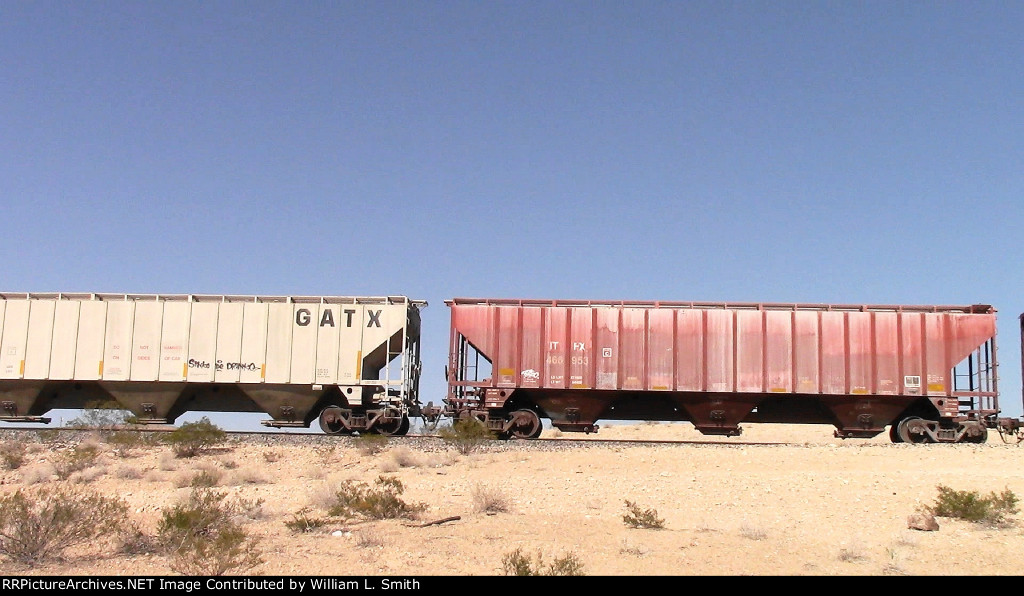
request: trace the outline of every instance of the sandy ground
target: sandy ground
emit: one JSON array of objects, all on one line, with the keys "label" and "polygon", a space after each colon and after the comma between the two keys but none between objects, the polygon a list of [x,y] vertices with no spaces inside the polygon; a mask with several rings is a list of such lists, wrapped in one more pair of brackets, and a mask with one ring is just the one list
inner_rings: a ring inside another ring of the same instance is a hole
[{"label": "sandy ground", "polygon": [[[345,438],[321,445],[231,443],[216,452],[190,459],[175,458],[168,447],[150,447],[119,456],[106,443],[98,463],[64,481],[54,479],[52,464],[72,444],[28,442],[28,458],[19,469],[2,471],[0,494],[66,483],[121,499],[129,505],[132,523],[153,536],[162,511],[189,496],[189,480],[203,469],[219,479],[217,488],[250,504],[242,526],[258,540],[262,564],[236,576],[367,576],[380,577],[505,575],[504,559],[515,550],[541,559],[541,568],[563,557],[579,561],[585,575],[625,576],[692,575],[1016,575],[1021,572],[1020,554],[1024,551],[1024,523],[998,528],[938,517],[938,531],[908,530],[908,517],[936,501],[938,485],[987,494],[1007,489],[1024,496],[1024,447],[1003,443],[994,432],[985,445],[891,445],[886,437],[845,441],[833,438],[831,426],[748,425],[740,438],[703,437],[686,423],[603,427],[592,439],[693,440],[687,444],[495,442],[463,455],[447,444],[390,439],[381,453],[371,454],[357,439]],[[332,491],[347,479],[371,484],[381,475],[399,478],[404,486],[403,501],[427,506],[417,519],[368,521],[335,519],[313,532],[295,532],[285,525],[304,509],[321,518]],[[27,567],[0,559],[2,575],[176,575],[170,557],[161,553],[122,555],[112,542],[99,541],[66,553],[63,560]],[[663,529],[635,529],[624,523],[627,500],[663,519]]]}]

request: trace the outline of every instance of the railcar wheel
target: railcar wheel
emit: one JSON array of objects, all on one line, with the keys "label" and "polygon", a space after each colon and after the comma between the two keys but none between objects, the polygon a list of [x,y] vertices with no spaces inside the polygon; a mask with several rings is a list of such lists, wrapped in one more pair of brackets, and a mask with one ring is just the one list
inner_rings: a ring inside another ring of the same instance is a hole
[{"label": "railcar wheel", "polygon": [[899,434],[898,428],[901,421],[896,421],[898,422],[894,422],[890,425],[889,436],[891,442],[895,444],[902,443],[903,441]]},{"label": "railcar wheel", "polygon": [[319,424],[323,432],[327,434],[342,434],[347,430],[342,421],[343,417],[341,408],[334,406],[329,406],[323,410],[319,416]]},{"label": "railcar wheel", "polygon": [[988,432],[985,427],[981,427],[981,433],[976,436],[964,436],[964,442],[971,443],[981,444],[987,441]]},{"label": "railcar wheel", "polygon": [[513,412],[510,417],[512,424],[506,432],[510,438],[523,439],[534,439],[539,437],[543,429],[543,425],[537,413],[529,409],[522,409]]},{"label": "railcar wheel", "polygon": [[897,432],[902,442],[917,444],[925,443],[930,440],[928,436],[924,431],[924,420],[919,417],[908,417],[899,423]]},{"label": "railcar wheel", "polygon": [[389,436],[396,435],[401,435],[408,431],[410,425],[407,416],[396,417],[391,419],[383,420],[374,425],[373,430],[380,434]]}]

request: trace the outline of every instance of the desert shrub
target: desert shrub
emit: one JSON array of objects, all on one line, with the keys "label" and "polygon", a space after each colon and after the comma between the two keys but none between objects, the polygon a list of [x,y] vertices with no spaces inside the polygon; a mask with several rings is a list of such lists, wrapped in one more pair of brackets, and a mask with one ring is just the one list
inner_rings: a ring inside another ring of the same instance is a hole
[{"label": "desert shrub", "polygon": [[375,455],[386,449],[388,442],[388,436],[380,434],[362,434],[355,438],[355,442],[361,453],[368,456]]},{"label": "desert shrub", "polygon": [[26,448],[23,442],[5,441],[0,446],[0,460],[4,469],[13,470],[20,468],[24,464],[26,456]]},{"label": "desert shrub", "polygon": [[222,575],[229,572],[244,572],[263,563],[258,546],[259,538],[248,535],[242,526],[234,520],[241,505],[226,502],[224,493],[205,488],[193,489],[188,501],[163,510],[158,526],[158,537],[160,542],[173,558],[171,569],[185,575]]},{"label": "desert shrub", "polygon": [[412,451],[406,447],[402,446],[391,451],[391,459],[398,467],[402,468],[417,467],[419,463],[418,459]]},{"label": "desert shrub", "polygon": [[439,435],[443,441],[455,447],[462,455],[467,455],[489,440],[494,439],[494,433],[478,420],[470,418],[455,421],[453,425],[440,430]]},{"label": "desert shrub", "polygon": [[88,543],[106,535],[118,533],[123,526],[128,507],[121,501],[96,494],[65,488],[43,488],[27,493],[19,490],[0,499],[0,553],[15,561],[30,565],[58,557],[68,548]]},{"label": "desert shrub", "polygon": [[178,428],[170,432],[164,440],[169,444],[177,457],[182,458],[194,457],[224,442],[226,435],[224,431],[210,421],[206,416],[196,422],[184,423]]},{"label": "desert shrub", "polygon": [[628,526],[641,529],[660,529],[664,528],[664,519],[659,518],[655,509],[643,509],[635,503],[625,499],[625,504],[627,512],[623,517],[624,523]]},{"label": "desert shrub", "polygon": [[740,535],[745,538],[756,541],[764,540],[768,538],[768,534],[764,529],[744,523],[740,529]]},{"label": "desert shrub", "polygon": [[330,520],[324,517],[313,516],[309,507],[305,507],[293,514],[292,519],[284,522],[287,527],[294,532],[301,533],[307,533],[315,531],[327,525]]},{"label": "desert shrub", "polygon": [[939,493],[934,504],[927,510],[934,515],[941,517],[957,518],[972,522],[990,525],[1002,525],[1007,523],[1009,516],[1019,512],[1017,504],[1019,500],[1013,492],[1007,489],[1000,493],[991,492],[988,496],[983,496],[976,491],[959,491],[940,484],[937,488]]},{"label": "desert shrub", "polygon": [[36,434],[40,442],[46,444],[51,444],[58,441],[61,435],[60,430],[55,428],[51,428],[49,429],[44,429],[36,431]]},{"label": "desert shrub", "polygon": [[475,511],[490,514],[508,512],[511,508],[509,497],[499,489],[494,488],[481,485],[475,485],[472,490],[472,497]]},{"label": "desert shrub", "polygon": [[345,482],[335,491],[333,504],[328,508],[328,514],[333,516],[350,517],[360,516],[371,519],[413,518],[427,507],[423,504],[408,504],[400,496],[404,491],[404,487],[399,479],[382,475],[375,481],[376,489],[364,483],[350,480]]},{"label": "desert shrub", "polygon": [[269,482],[268,478],[259,469],[246,467],[235,470],[229,475],[227,482],[233,485],[250,485],[265,484]]},{"label": "desert shrub", "polygon": [[361,548],[378,548],[383,547],[386,543],[386,539],[383,534],[370,528],[365,528],[356,533],[356,545]]},{"label": "desert shrub", "polygon": [[141,479],[143,476],[144,470],[128,465],[123,465],[116,468],[114,475],[117,478],[127,480],[134,480]]},{"label": "desert shrub", "polygon": [[648,549],[641,545],[635,544],[627,539],[624,539],[620,548],[619,552],[623,554],[627,554],[639,557],[646,555],[648,553]]},{"label": "desert shrub", "polygon": [[209,488],[217,486],[221,479],[222,473],[215,469],[203,469],[193,475],[189,481],[189,486],[193,488]]},{"label": "desert shrub", "polygon": [[105,435],[104,440],[118,457],[128,457],[136,450],[154,445],[151,434],[128,430],[114,430]]},{"label": "desert shrub", "polygon": [[81,411],[79,416],[67,422],[64,426],[76,428],[87,428],[103,430],[111,430],[124,425],[133,423],[136,419],[132,413],[122,408],[120,404],[114,400],[89,402]]},{"label": "desert shrub", "polygon": [[505,555],[502,560],[504,573],[509,576],[584,576],[582,563],[575,554],[570,552],[562,557],[555,559],[550,565],[544,566],[543,555],[539,552],[532,557],[523,553],[520,547]]},{"label": "desert shrub", "polygon": [[130,556],[148,554],[153,554],[159,552],[160,546],[156,538],[147,534],[133,524],[129,524],[120,534],[119,543],[116,550],[118,554]]},{"label": "desert shrub", "polygon": [[82,443],[77,445],[69,451],[62,452],[54,461],[54,472],[60,479],[65,480],[69,478],[73,473],[83,471],[97,464],[102,451],[99,445],[92,443]]}]

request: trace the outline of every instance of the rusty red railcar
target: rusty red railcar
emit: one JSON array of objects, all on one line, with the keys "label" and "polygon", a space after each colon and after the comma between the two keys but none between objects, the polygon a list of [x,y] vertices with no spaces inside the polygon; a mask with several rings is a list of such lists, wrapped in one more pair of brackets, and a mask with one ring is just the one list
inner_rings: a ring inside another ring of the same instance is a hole
[{"label": "rusty red railcar", "polygon": [[889,429],[893,442],[984,442],[999,413],[996,354],[996,310],[989,305],[941,306],[543,300],[458,298],[449,300],[451,323],[446,414],[458,418],[476,418],[504,437],[539,437],[544,418],[563,431],[596,432],[599,420],[689,421],[703,434],[740,435],[740,423],[813,423],[834,425],[837,438],[869,438]]}]

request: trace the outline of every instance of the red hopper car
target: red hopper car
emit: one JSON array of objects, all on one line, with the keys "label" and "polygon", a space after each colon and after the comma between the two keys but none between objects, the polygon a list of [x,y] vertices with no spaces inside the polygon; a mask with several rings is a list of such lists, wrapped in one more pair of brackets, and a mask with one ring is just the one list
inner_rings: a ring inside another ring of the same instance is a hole
[{"label": "red hopper car", "polygon": [[1017,421],[999,419],[996,359],[996,310],[989,305],[941,306],[589,301],[456,298],[449,301],[451,323],[446,414],[456,418],[474,417],[505,437],[537,437],[545,418],[562,431],[595,432],[598,420],[690,421],[704,434],[739,436],[741,423],[813,423],[834,425],[836,437],[870,438],[889,429],[893,442],[984,442],[989,428],[1017,432]]}]

